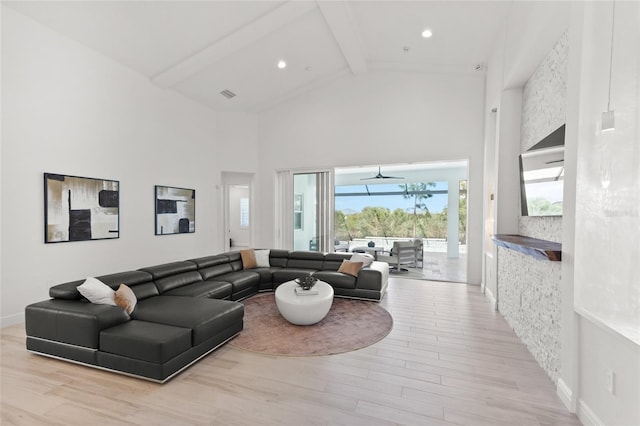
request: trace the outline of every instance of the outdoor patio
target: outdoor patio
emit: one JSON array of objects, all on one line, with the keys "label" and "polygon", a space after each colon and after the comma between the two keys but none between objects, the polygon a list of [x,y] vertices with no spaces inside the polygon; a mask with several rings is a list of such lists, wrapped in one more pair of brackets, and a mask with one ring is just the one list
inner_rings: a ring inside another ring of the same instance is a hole
[{"label": "outdoor patio", "polygon": [[[443,239],[435,239],[425,238],[423,241],[423,265],[418,264],[416,268],[407,267],[407,272],[394,273],[394,276],[401,276],[405,278],[428,280],[459,282],[465,283],[467,280],[467,245],[462,243],[459,247],[459,257],[450,259],[447,255],[447,241]],[[369,242],[373,242],[376,250],[383,249],[387,252],[391,250],[394,241],[407,241],[407,238],[381,237],[369,237],[361,239],[356,239],[346,242],[340,242],[345,251],[352,251],[359,248],[368,247]]]}]

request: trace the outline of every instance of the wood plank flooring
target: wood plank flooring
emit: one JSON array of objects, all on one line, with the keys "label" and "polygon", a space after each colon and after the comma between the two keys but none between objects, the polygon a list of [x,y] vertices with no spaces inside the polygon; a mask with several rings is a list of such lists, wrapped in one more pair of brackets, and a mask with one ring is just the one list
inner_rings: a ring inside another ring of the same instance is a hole
[{"label": "wood plank flooring", "polygon": [[273,357],[243,351],[224,346],[164,385],[157,384],[30,354],[25,349],[24,325],[8,327],[1,331],[0,422],[4,425],[352,425],[580,425],[579,420],[566,410],[556,395],[555,387],[500,315],[494,312],[478,287],[452,283],[423,281],[393,277],[382,304],[394,317],[394,328],[388,337],[368,348],[344,354],[320,357]]}]

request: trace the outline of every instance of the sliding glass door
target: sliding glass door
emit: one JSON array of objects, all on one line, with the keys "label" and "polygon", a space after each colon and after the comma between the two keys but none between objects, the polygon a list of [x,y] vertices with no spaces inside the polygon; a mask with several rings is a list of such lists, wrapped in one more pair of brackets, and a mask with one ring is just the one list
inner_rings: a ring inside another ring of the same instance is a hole
[{"label": "sliding glass door", "polygon": [[333,243],[333,185],[332,173],[327,171],[307,173],[293,173],[293,250],[332,251]]},{"label": "sliding glass door", "polygon": [[299,172],[283,171],[278,173],[278,195],[279,215],[278,226],[280,230],[279,235],[279,245],[284,248],[289,248],[295,250],[307,250],[325,252],[333,251],[333,218],[334,203],[333,186],[333,170],[322,170],[320,171],[303,171]]}]

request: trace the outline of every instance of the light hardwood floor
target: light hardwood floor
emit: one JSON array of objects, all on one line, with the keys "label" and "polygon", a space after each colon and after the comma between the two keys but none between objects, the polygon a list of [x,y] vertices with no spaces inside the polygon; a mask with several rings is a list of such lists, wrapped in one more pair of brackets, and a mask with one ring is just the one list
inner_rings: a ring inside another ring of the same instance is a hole
[{"label": "light hardwood floor", "polygon": [[394,276],[405,278],[463,283],[467,283],[467,257],[466,253],[460,253],[459,258],[448,258],[447,253],[439,252],[426,252],[425,250],[422,264],[414,268],[408,267],[405,272],[395,273]]},{"label": "light hardwood floor", "polygon": [[266,356],[225,347],[214,352],[166,384],[161,385],[30,354],[24,348],[25,337],[22,324],[2,329],[1,356],[1,424],[107,425],[133,424],[138,425],[392,425],[396,424],[419,425],[579,425],[577,418],[566,410],[556,395],[554,385],[516,337],[502,317],[493,311],[478,287],[451,283],[422,281],[393,277],[382,305],[393,314],[394,328],[388,337],[368,348],[340,355],[295,358]]}]

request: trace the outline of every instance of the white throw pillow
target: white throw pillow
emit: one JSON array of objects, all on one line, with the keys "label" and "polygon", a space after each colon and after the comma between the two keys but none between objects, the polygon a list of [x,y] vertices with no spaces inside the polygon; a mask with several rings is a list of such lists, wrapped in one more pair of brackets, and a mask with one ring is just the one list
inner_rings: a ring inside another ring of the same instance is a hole
[{"label": "white throw pillow", "polygon": [[369,254],[362,254],[356,253],[351,256],[350,261],[355,262],[363,262],[363,267],[366,267],[370,265],[374,260],[373,256]]},{"label": "white throw pillow", "polygon": [[115,291],[111,288],[97,279],[89,276],[82,285],[78,286],[77,289],[84,297],[92,303],[112,305],[116,306],[115,299]]},{"label": "white throw pillow", "polygon": [[259,267],[264,267],[266,268],[270,267],[269,257],[270,253],[270,250],[266,249],[268,250],[255,250],[256,267],[261,268]]}]

